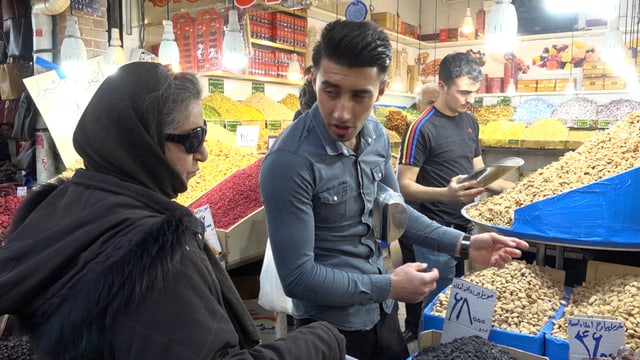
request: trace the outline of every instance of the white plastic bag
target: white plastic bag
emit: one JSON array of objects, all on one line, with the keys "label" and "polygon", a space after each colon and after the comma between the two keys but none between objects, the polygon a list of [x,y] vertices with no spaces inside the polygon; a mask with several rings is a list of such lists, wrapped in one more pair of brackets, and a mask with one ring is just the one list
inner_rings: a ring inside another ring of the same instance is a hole
[{"label": "white plastic bag", "polygon": [[265,309],[276,312],[292,313],[292,300],[285,295],[280,279],[278,275],[273,257],[269,238],[267,240],[264,259],[260,275],[260,287],[258,300],[258,304]]}]

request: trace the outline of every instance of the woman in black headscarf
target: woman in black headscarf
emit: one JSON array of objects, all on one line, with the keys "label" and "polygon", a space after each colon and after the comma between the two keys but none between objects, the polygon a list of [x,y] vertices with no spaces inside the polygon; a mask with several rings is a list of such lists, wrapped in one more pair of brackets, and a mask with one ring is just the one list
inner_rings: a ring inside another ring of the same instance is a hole
[{"label": "woman in black headscarf", "polygon": [[205,359],[213,358],[308,359],[344,359],[344,338],[328,324],[322,324],[295,331],[277,342],[259,346],[258,332],[224,269],[203,241],[204,226],[188,209],[171,200],[187,189],[188,182],[208,156],[204,142],[207,124],[202,120],[201,91],[197,77],[187,73],[172,73],[159,64],[138,62],[125,65],[102,83],[80,118],[73,137],[74,148],[84,161],[85,169],[77,170],[71,179],[43,185],[28,197],[17,213],[6,244],[0,251],[0,313],[12,314],[21,329],[28,334],[38,354],[47,359]]}]

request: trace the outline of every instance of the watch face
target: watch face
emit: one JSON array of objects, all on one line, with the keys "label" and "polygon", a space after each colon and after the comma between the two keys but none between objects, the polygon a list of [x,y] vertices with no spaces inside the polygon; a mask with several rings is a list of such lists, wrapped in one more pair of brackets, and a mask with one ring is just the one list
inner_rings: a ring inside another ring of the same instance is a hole
[{"label": "watch face", "polygon": [[364,21],[366,18],[368,12],[366,4],[360,0],[355,0],[350,2],[347,6],[345,10],[345,19],[352,21]]}]

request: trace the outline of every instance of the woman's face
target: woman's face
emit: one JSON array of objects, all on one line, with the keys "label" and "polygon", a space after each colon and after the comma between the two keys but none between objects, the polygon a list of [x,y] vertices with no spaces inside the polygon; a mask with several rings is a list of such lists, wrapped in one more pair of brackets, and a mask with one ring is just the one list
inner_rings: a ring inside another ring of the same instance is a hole
[{"label": "woman's face", "polygon": [[[207,160],[208,156],[208,151],[206,146],[202,146],[198,151],[192,154],[188,152],[181,143],[165,140],[165,155],[173,167],[187,183],[193,177],[194,177],[199,169],[199,162],[203,162]],[[184,124],[180,127],[171,131],[171,134],[175,134],[180,135],[189,133],[195,129],[206,125],[203,119],[203,112],[202,107],[199,101],[194,101],[189,111],[186,115]]]}]

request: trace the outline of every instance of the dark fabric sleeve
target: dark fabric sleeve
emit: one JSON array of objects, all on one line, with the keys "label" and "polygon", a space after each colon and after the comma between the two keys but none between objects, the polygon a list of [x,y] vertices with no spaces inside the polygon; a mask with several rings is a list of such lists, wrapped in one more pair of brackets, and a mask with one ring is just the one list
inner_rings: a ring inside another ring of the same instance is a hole
[{"label": "dark fabric sleeve", "polygon": [[345,345],[343,337],[334,329],[328,326],[316,326],[307,330],[293,333],[281,341],[244,350],[239,346],[239,338],[223,302],[223,297],[207,259],[199,249],[191,249],[181,262],[170,283],[165,289],[151,296],[135,308],[116,318],[110,338],[114,339],[111,348],[115,359],[179,359],[183,360],[204,359],[344,359]]}]

